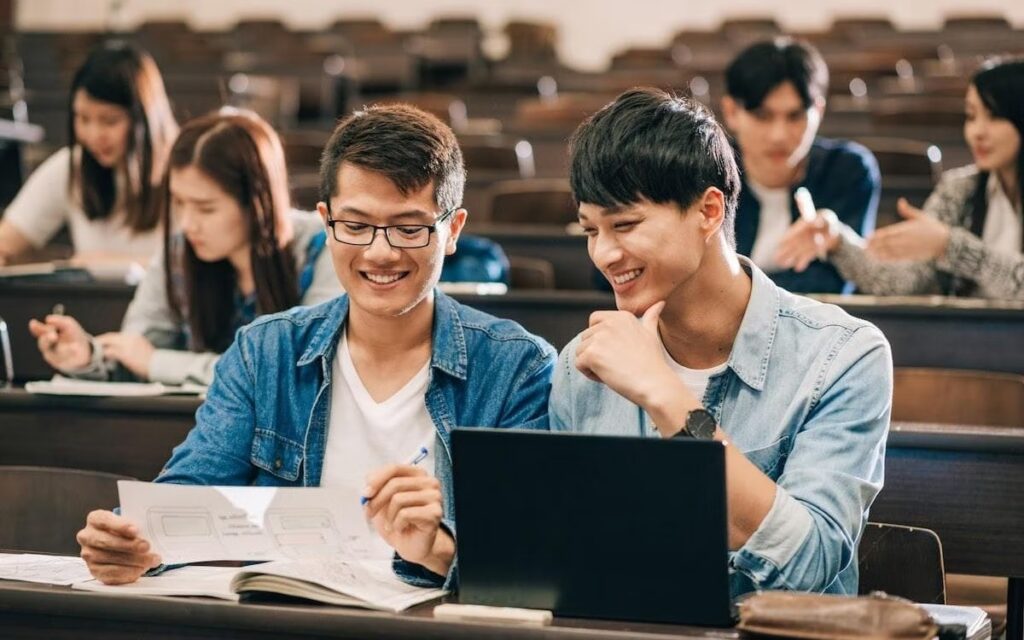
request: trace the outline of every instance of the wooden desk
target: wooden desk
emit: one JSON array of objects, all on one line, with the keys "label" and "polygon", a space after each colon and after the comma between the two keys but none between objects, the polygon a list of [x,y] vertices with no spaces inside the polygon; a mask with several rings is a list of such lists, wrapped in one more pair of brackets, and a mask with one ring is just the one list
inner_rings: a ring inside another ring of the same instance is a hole
[{"label": "wooden desk", "polygon": [[891,344],[895,366],[951,368],[1016,373],[1024,373],[1024,303],[955,298],[936,296],[904,296],[896,297],[815,295],[816,299],[839,305],[852,315],[868,320],[880,328]]},{"label": "wooden desk", "polygon": [[[1011,638],[1021,639],[1020,622],[1024,604],[1024,503],[1018,494],[1024,483],[1024,429],[905,424],[894,425],[888,440],[885,487],[871,510],[871,520],[934,529],[942,540],[947,571],[1010,576],[1009,598]],[[0,464],[24,464],[93,469],[152,479],[191,427],[197,398],[101,399],[38,397],[16,390],[0,392]],[[0,596],[0,612],[5,602]]]},{"label": "wooden desk", "polygon": [[872,521],[923,527],[935,530],[942,542],[945,567],[948,572],[1009,576],[1007,638],[1021,640],[1024,636],[1024,502],[1019,495],[1024,482],[1024,428],[1003,428],[895,423],[890,431],[885,464],[885,486],[870,511]]},{"label": "wooden desk", "polygon": [[87,469],[131,476],[144,480],[153,480],[168,459],[174,446],[182,442],[194,423],[194,414],[201,402],[197,397],[111,398],[60,397],[33,395],[19,389],[0,390],[0,465],[32,465]]},{"label": "wooden desk", "polygon": [[201,598],[171,598],[120,596],[74,591],[69,588],[25,583],[0,581],[0,625],[5,637],[58,639],[179,638],[239,638],[273,640],[284,638],[322,638],[439,640],[452,638],[510,640],[579,640],[597,638],[604,640],[664,640],[688,638],[738,638],[735,630],[702,628],[609,621],[564,619],[546,627],[461,623],[434,621],[430,603],[400,614],[314,605],[291,605],[240,604]]}]

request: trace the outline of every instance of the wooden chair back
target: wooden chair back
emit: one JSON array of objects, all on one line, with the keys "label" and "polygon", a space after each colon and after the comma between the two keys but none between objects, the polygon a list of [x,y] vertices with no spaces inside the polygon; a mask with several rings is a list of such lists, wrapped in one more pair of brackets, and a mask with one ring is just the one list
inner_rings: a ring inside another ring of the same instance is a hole
[{"label": "wooden chair back", "polygon": [[935,532],[927,529],[869,522],[866,526],[858,548],[859,594],[868,594],[877,590],[915,602],[941,604],[946,603],[944,569],[941,543]]},{"label": "wooden chair back", "polygon": [[1011,427],[1024,427],[1024,376],[1013,374],[977,371],[921,368],[899,368],[895,368],[892,419],[896,421],[924,422],[946,424],[964,424]]},{"label": "wooden chair back", "polygon": [[75,555],[80,549],[74,535],[84,526],[87,514],[94,509],[111,509],[119,505],[117,481],[132,478],[102,472],[46,467],[18,466],[0,466],[0,504],[3,504],[4,517],[0,519],[0,549],[66,554]]}]

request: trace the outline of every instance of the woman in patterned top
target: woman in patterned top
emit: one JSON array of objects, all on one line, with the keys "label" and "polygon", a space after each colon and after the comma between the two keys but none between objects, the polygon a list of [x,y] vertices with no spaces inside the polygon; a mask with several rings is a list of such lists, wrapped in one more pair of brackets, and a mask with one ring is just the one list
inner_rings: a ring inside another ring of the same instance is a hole
[{"label": "woman in patterned top", "polygon": [[964,135],[976,163],[946,172],[921,211],[901,199],[897,209],[904,221],[879,229],[865,241],[849,228],[824,214],[814,223],[800,223],[784,240],[786,260],[799,271],[823,251],[844,277],[854,282],[861,293],[889,295],[906,294],[944,294],[1018,300],[1024,299],[1024,225],[1022,221],[1022,185],[1024,181],[1024,155],[1021,144],[1024,133],[1024,59],[991,61],[974,74],[966,94]]},{"label": "woman in patterned top", "polygon": [[285,161],[282,146],[272,127],[254,113],[228,109],[187,122],[173,146],[163,184],[164,250],[156,257],[136,291],[119,331],[92,337],[70,316],[50,315],[42,322],[33,319],[29,326],[47,363],[67,375],[100,380],[125,376],[173,384],[191,382],[209,385],[218,356],[231,344],[235,331],[261,314],[277,312],[301,304],[317,304],[342,293],[325,247],[326,233],[318,215],[290,209]]}]

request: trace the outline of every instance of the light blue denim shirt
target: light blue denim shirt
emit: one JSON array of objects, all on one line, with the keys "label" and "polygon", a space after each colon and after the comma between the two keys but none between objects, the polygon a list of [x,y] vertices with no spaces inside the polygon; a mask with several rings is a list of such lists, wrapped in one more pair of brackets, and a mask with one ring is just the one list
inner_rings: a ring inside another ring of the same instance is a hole
[{"label": "light blue denim shirt", "polygon": [[[775,501],[763,522],[742,548],[730,553],[729,564],[732,596],[755,590],[780,589],[856,595],[858,582],[856,549],[872,502],[882,487],[885,446],[891,409],[892,369],[890,347],[878,328],[835,307],[795,295],[780,288],[745,258],[740,259],[753,280],[751,296],[725,370],[711,378],[702,402],[728,436],[728,441],[778,484]],[[578,337],[562,351],[553,383],[550,407],[551,429],[600,434],[658,437],[647,414],[604,385],[587,379],[574,366]]]},{"label": "light blue denim shirt", "polygon": [[[330,413],[332,363],[350,303],[347,294],[319,305],[263,316],[241,330],[217,364],[213,382],[196,416],[196,424],[155,481],[195,485],[319,486]],[[512,321],[501,320],[465,306],[436,291],[430,376],[425,405],[434,423],[438,441],[435,474],[443,486],[444,525],[455,535],[451,472],[450,431],[457,426],[548,428],[547,402],[556,354],[550,345]],[[436,585],[439,579],[424,568],[396,559],[395,572],[413,584]],[[449,586],[457,576],[454,565],[445,582]]]}]

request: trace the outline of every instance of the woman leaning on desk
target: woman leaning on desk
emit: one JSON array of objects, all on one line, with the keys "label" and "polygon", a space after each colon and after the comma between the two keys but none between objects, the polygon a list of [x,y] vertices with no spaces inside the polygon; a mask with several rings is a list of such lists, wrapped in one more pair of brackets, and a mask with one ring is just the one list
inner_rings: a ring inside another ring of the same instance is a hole
[{"label": "woman leaning on desk", "polygon": [[799,270],[816,258],[820,246],[827,251],[827,258],[845,278],[854,282],[860,292],[871,294],[944,294],[1020,300],[1024,299],[1024,225],[1022,221],[1022,194],[1024,183],[1024,59],[990,61],[973,76],[966,93],[964,135],[976,163],[946,172],[921,211],[900,200],[899,213],[905,220],[878,230],[865,241],[851,229],[823,215],[813,224],[803,223],[794,226],[782,245],[789,265]]},{"label": "woman leaning on desk", "polygon": [[72,317],[51,314],[42,322],[33,319],[29,326],[47,363],[69,376],[97,379],[117,378],[120,369],[140,378],[172,384],[188,382],[210,384],[216,359],[231,343],[236,330],[260,314],[282,311],[298,304],[316,304],[341,293],[325,243],[326,235],[318,215],[290,210],[285,160],[281,144],[274,130],[254,113],[228,109],[187,122],[173,146],[162,190],[165,195],[163,209],[164,249],[151,264],[126,313],[120,332],[90,337]]},{"label": "woman leaning on desk", "polygon": [[166,155],[178,131],[158,68],[148,53],[123,43],[110,42],[93,49],[75,75],[71,84],[68,132],[69,143],[51,156],[32,174],[0,220],[0,263],[15,260],[32,249],[41,248],[67,223],[77,256],[85,262],[98,259],[148,262],[160,245],[158,196]]}]

